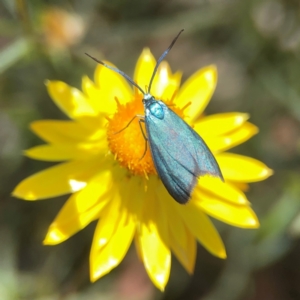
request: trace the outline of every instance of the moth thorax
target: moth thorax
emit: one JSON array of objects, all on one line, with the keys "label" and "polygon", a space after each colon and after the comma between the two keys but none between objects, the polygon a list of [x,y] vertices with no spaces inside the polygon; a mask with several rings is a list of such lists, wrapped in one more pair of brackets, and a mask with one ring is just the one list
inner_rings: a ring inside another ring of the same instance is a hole
[{"label": "moth thorax", "polygon": [[164,117],[164,111],[162,105],[156,101],[154,101],[150,103],[149,108],[151,114],[157,118],[162,120]]}]

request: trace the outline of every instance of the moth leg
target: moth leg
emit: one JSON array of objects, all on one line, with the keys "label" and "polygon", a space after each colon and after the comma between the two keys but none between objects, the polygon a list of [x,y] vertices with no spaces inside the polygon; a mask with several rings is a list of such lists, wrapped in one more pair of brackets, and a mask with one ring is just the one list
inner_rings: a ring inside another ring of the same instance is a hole
[{"label": "moth leg", "polygon": [[142,122],[145,123],[144,119],[142,118],[140,119],[139,120],[139,125],[143,136],[145,140],[145,149],[143,154],[141,158],[139,159],[141,160],[143,159],[147,151],[148,147],[148,138],[147,138],[143,128],[141,124]]},{"label": "moth leg", "polygon": [[131,123],[136,119],[134,118],[138,118],[136,117],[140,118],[140,121],[142,117],[143,118],[145,117],[142,115],[135,115],[128,123],[124,128],[114,133],[115,134],[117,134],[123,131],[127,128],[128,128]]}]

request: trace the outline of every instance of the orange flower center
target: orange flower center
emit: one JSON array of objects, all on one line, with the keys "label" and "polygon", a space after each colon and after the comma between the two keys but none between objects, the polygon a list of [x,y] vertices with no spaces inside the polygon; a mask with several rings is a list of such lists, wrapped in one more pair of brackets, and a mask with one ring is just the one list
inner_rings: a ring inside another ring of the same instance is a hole
[{"label": "orange flower center", "polygon": [[[132,174],[145,176],[156,173],[151,154],[150,148],[145,139],[146,133],[145,124],[141,121],[139,125],[139,119],[138,115],[144,116],[144,109],[142,101],[142,95],[136,93],[132,101],[124,105],[120,104],[117,99],[117,111],[111,119],[109,119],[107,134],[108,144],[111,151],[120,164],[122,166],[128,169]],[[181,116],[183,115],[183,110],[176,108],[171,102],[173,101],[168,101],[167,105],[172,105],[171,109]],[[147,146],[147,151],[145,152]]]}]

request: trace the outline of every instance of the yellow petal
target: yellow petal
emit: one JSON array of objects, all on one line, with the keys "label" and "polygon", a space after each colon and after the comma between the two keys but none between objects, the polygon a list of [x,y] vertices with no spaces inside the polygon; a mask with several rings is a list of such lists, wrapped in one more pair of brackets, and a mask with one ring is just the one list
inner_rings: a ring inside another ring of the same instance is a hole
[{"label": "yellow petal", "polygon": [[[125,210],[122,210],[119,217],[119,220],[116,225],[115,230],[109,239],[108,243],[103,247],[99,251],[97,254],[91,252],[90,259],[90,278],[92,282],[96,281],[98,279],[108,273],[114,268],[122,261],[126,254],[129,248],[133,238],[136,224],[135,223],[130,215],[127,215]],[[96,237],[94,235],[94,240]]]},{"label": "yellow petal", "polygon": [[62,111],[72,119],[75,119],[82,116],[96,116],[97,113],[90,104],[87,99],[82,92],[75,88],[69,86],[63,82],[59,81],[47,81],[46,84],[49,94],[53,100]]},{"label": "yellow petal", "polygon": [[100,143],[81,144],[67,145],[43,145],[34,147],[24,151],[25,155],[31,158],[39,160],[50,161],[55,161],[76,160],[82,160],[89,159],[93,156],[98,156],[102,154],[103,157],[108,151],[106,140],[104,140]]},{"label": "yellow petal", "polygon": [[110,191],[113,185],[111,170],[107,171],[103,171],[89,182],[85,188],[71,196],[65,204],[49,228],[43,244],[52,245],[57,244],[62,242],[86,226],[97,217],[111,198],[111,194]]},{"label": "yellow petal", "polygon": [[204,138],[207,136],[215,136],[224,135],[229,133],[244,124],[247,119],[249,119],[249,115],[245,113],[236,113],[224,113],[211,115],[203,118],[199,121],[195,123],[194,130],[196,131]]},{"label": "yellow petal", "polygon": [[140,261],[141,263],[143,259],[142,260],[141,248],[140,250],[139,236],[138,231],[137,231],[134,237],[134,243],[136,251],[138,258]]},{"label": "yellow petal", "polygon": [[[196,260],[197,248],[197,244],[195,239],[188,229],[185,228],[185,244],[181,243],[178,242],[179,238],[178,239],[177,234],[174,230],[170,230],[170,245],[172,250],[179,261],[183,266],[187,272],[191,275],[193,274]],[[170,227],[171,229],[172,225],[172,223]]]},{"label": "yellow petal", "polygon": [[254,125],[248,122],[246,122],[241,126],[237,129],[233,131],[228,134],[220,136],[206,136],[205,141],[208,146],[212,152],[221,152],[236,146],[248,140],[249,139],[258,132],[258,128]]},{"label": "yellow petal", "polygon": [[221,169],[222,169],[222,173],[225,178],[229,180],[240,182],[252,182],[264,180],[273,174],[273,171],[266,166],[266,165],[259,161],[250,157],[235,154],[225,152],[227,153],[220,153],[215,156],[218,162]]},{"label": "yellow petal", "polygon": [[96,174],[104,163],[104,162],[99,159],[95,160],[85,161],[77,161],[59,164],[59,165],[52,167],[34,174],[21,181],[12,193],[13,196],[27,200],[36,200],[54,197],[78,191],[84,188],[91,177]]},{"label": "yellow petal", "polygon": [[234,181],[226,180],[227,183],[232,185],[244,192],[249,191],[250,185],[245,182],[238,182]]},{"label": "yellow petal", "polygon": [[238,205],[242,205],[249,204],[249,203],[244,193],[232,185],[227,183],[228,182],[222,182],[219,178],[208,176],[203,176],[198,179],[198,185],[196,186],[192,195],[193,198],[194,196],[194,191],[196,194],[197,190],[202,190],[206,192],[207,194],[211,194],[221,198],[226,201]]},{"label": "yellow petal", "polygon": [[[103,103],[106,100],[103,98],[103,94],[101,91],[96,85],[89,77],[85,76],[83,76],[82,81],[82,89],[88,100],[90,105],[91,105],[96,112],[101,113],[113,113],[113,111],[106,109],[110,106],[108,105],[104,106]],[[115,107],[115,102],[114,104],[114,109]],[[102,109],[105,108],[105,110]]]},{"label": "yellow petal", "polygon": [[68,221],[66,221],[62,224],[58,224],[58,222],[56,219],[50,226],[43,242],[44,245],[55,245],[60,243],[66,240],[73,235],[87,226],[91,222],[97,219],[104,206],[107,202],[102,202],[97,205],[89,210],[80,214],[74,214],[69,216]]},{"label": "yellow petal", "polygon": [[187,103],[191,102],[191,105],[186,109],[187,117],[192,121],[196,119],[204,110],[209,102],[213,93],[214,92],[217,80],[217,71],[216,66],[212,65],[201,69],[192,75],[182,86],[175,100],[176,105],[180,107],[184,107]]},{"label": "yellow petal", "polygon": [[92,132],[89,128],[84,127],[79,123],[75,121],[67,121],[45,120],[31,122],[30,127],[33,132],[45,141],[50,143],[57,144],[62,144],[75,143],[87,141],[93,141],[105,138],[106,130],[105,128],[96,128]]},{"label": "yellow petal", "polygon": [[165,212],[161,208],[160,204],[153,192],[153,189],[149,188],[146,195],[146,199],[144,199],[143,216],[143,221],[140,225],[138,233],[139,237],[139,242],[140,252],[147,272],[150,278],[157,288],[163,291],[169,278],[171,263],[171,253],[168,244],[168,231]]},{"label": "yellow petal", "polygon": [[154,80],[151,89],[151,94],[155,96],[157,98],[155,99],[166,100],[171,100],[174,94],[178,89],[180,84],[181,77],[181,73],[179,72],[173,75],[169,65],[167,62],[163,61],[159,66]]},{"label": "yellow petal", "polygon": [[224,222],[234,226],[245,228],[259,228],[259,222],[256,215],[250,207],[246,205],[242,206],[240,205],[236,205],[226,202],[205,193],[198,192],[198,199],[202,200],[195,201],[195,205],[200,209],[204,211],[211,216]]},{"label": "yellow petal", "polygon": [[80,125],[80,123],[69,121],[43,120],[39,121],[31,122],[30,126],[31,130],[43,140],[52,144],[61,144],[78,143],[86,141],[95,141],[105,139],[106,132],[106,128],[95,128],[95,130],[91,130],[84,127]]},{"label": "yellow petal", "polygon": [[187,205],[183,205],[177,204],[173,199],[173,204],[182,217],[186,225],[189,230],[206,249],[212,254],[220,258],[226,258],[226,253],[224,245],[221,238],[219,234],[210,220],[203,212],[200,208],[195,205],[194,201],[190,201]]},{"label": "yellow petal", "polygon": [[[121,211],[126,209],[126,215],[130,214],[134,219],[138,213],[139,214],[140,207],[142,203],[138,197],[140,193],[138,192],[137,188],[136,179],[128,178],[124,175],[118,178],[117,179],[114,173],[114,180],[119,180],[118,188],[114,187],[116,188],[109,193],[112,194],[111,199],[109,205],[106,210],[102,213],[94,234],[94,239],[91,251],[91,258],[93,255],[98,256],[99,251],[108,243],[115,230],[120,218]],[[109,186],[113,187],[112,185],[113,181]]]},{"label": "yellow petal", "polygon": [[[163,186],[164,185],[160,184],[160,188],[156,189],[159,200],[163,210],[165,211],[167,216],[170,239],[170,245],[174,253],[180,262],[182,264],[189,274],[192,274],[194,269],[196,257],[196,241],[184,224],[183,220],[173,205],[169,205],[169,202],[174,201]],[[170,199],[166,202],[166,198]]]},{"label": "yellow petal", "polygon": [[162,99],[165,101],[170,100],[174,98],[179,88],[181,80],[182,74],[181,72],[177,72],[170,78],[168,86],[165,88],[160,98],[161,99]]},{"label": "yellow petal", "polygon": [[140,86],[143,91],[147,92],[147,91],[149,87],[150,80],[156,64],[156,61],[149,48],[144,48],[140,56],[137,61],[134,74],[134,81]]},{"label": "yellow petal", "polygon": [[113,235],[120,220],[122,216],[122,212],[120,208],[121,206],[122,196],[119,192],[115,191],[111,197],[110,204],[101,216],[96,228],[94,235],[93,243],[92,245],[90,257],[91,259],[95,260],[98,255],[100,250],[105,247]]},{"label": "yellow petal", "polygon": [[[102,94],[102,96],[99,100],[100,110],[103,111],[113,113],[115,112],[117,107],[115,99],[116,97],[121,104],[125,104],[132,99],[132,90],[127,82],[121,75],[114,71],[107,68],[100,64],[99,63],[94,73],[95,82]],[[110,62],[104,61],[105,63],[114,67]]]},{"label": "yellow petal", "polygon": [[106,210],[102,213],[95,232],[90,257],[90,266],[91,264],[90,274],[91,280],[94,281],[101,277],[110,271],[120,263],[128,250],[134,235],[136,228],[136,216],[140,214],[140,210],[142,202],[139,199],[133,188],[136,184],[135,180],[130,180],[129,178],[123,177],[123,181],[119,184],[120,191],[116,191],[114,199],[111,200]]}]

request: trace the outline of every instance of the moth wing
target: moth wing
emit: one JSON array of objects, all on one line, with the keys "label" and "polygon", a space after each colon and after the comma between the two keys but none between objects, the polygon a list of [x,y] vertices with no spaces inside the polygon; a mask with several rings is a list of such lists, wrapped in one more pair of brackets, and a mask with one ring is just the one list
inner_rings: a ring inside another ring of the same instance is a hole
[{"label": "moth wing", "polygon": [[198,177],[208,174],[223,179],[220,169],[213,155],[201,137],[182,119],[162,102],[158,101],[162,106],[164,110],[164,119],[159,119],[150,114],[145,117],[146,129],[153,160],[158,174],[169,193],[179,203],[186,203],[190,198],[192,192],[197,182]]}]

